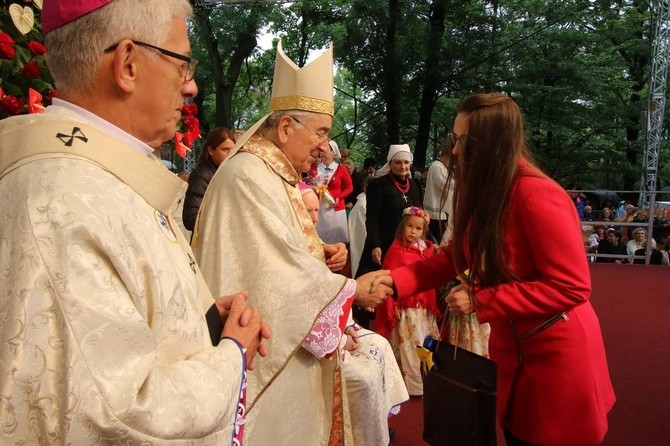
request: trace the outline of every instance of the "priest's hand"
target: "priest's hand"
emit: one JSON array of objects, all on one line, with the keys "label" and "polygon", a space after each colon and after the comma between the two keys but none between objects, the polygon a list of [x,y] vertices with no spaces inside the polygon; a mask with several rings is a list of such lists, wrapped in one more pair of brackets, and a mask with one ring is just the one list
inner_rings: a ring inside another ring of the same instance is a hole
[{"label": "priest's hand", "polygon": [[241,291],[237,293],[229,296],[224,296],[215,298],[215,304],[223,322],[225,324],[227,318],[234,298],[238,295],[241,295],[244,299],[245,302],[248,298],[248,291]]},{"label": "priest's hand", "polygon": [[332,272],[337,272],[343,269],[346,263],[348,251],[344,243],[337,243],[333,244],[322,244],[326,258],[326,264]]},{"label": "priest's hand", "polygon": [[357,278],[356,281],[357,285],[355,297],[355,304],[369,311],[383,302],[387,297],[393,293],[393,289],[383,283],[385,282],[381,277],[390,275],[388,270],[381,270],[367,273]]},{"label": "priest's hand", "polygon": [[229,337],[238,341],[246,351],[246,362],[248,370],[254,370],[254,365],[253,361],[257,353],[264,358],[268,352],[267,348],[263,343],[263,339],[269,339],[270,333],[268,326],[262,320],[259,310],[255,308],[246,305],[246,293],[240,293],[232,297],[225,324],[220,337]]}]

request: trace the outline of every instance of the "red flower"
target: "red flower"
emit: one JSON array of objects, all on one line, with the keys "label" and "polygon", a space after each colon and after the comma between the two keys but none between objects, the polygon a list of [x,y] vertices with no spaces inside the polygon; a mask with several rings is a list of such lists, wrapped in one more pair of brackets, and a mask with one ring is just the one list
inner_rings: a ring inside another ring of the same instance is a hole
[{"label": "red flower", "polygon": [[47,98],[46,99],[48,103],[52,103],[53,99],[53,98],[57,97],[57,92],[56,90],[52,90],[47,94]]},{"label": "red flower", "polygon": [[190,104],[184,103],[181,111],[183,115],[189,115],[193,116],[198,114],[198,108],[196,104]]},{"label": "red flower", "polygon": [[36,79],[41,75],[41,71],[36,61],[32,60],[23,66],[22,72],[24,76],[30,79]]},{"label": "red flower", "polygon": [[183,125],[190,129],[195,126],[198,127],[199,123],[198,119],[193,116],[188,115],[183,118]]},{"label": "red flower", "polygon": [[28,42],[27,46],[29,50],[33,56],[37,56],[45,54],[46,50],[45,46],[38,42],[34,41],[29,41],[31,42]]},{"label": "red flower", "polygon": [[23,109],[24,105],[24,101],[14,96],[9,95],[4,97],[0,101],[0,107],[6,111],[10,115],[17,115],[21,113]]},{"label": "red flower", "polygon": [[180,132],[176,132],[175,135],[174,140],[175,146],[175,150],[179,156],[183,159],[187,158],[186,157],[186,153],[191,150],[182,143],[183,136]]},{"label": "red flower", "polygon": [[190,128],[184,133],[183,138],[183,144],[190,148],[193,144],[194,141],[200,137],[200,135],[199,128],[195,127],[194,128]]},{"label": "red flower", "polygon": [[29,113],[40,113],[44,112],[45,108],[41,102],[43,98],[41,94],[35,90],[29,87],[28,94],[29,98],[28,109]]},{"label": "red flower", "polygon": [[14,46],[15,43],[11,36],[5,33],[0,32],[0,59],[11,59],[15,57],[16,53]]},{"label": "red flower", "polygon": [[10,35],[3,32],[0,32],[0,44],[4,44],[13,45],[15,44],[15,42],[11,37]]},{"label": "red flower", "polygon": [[8,45],[1,43],[0,44],[0,59],[11,59],[15,57],[16,53],[15,49],[12,47]]}]

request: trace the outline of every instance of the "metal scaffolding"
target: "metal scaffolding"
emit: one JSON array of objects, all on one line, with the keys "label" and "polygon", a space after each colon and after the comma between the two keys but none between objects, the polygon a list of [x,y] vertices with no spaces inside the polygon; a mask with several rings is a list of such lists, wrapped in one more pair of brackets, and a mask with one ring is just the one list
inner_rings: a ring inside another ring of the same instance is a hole
[{"label": "metal scaffolding", "polygon": [[668,65],[668,59],[670,55],[670,1],[663,0],[656,2],[651,2],[651,7],[656,6],[657,10],[651,11],[652,17],[656,19],[656,27],[652,50],[652,62],[649,85],[649,99],[645,137],[645,144],[639,202],[640,207],[655,206],[655,199],[660,147],[662,138],[663,124],[666,102],[666,89]]}]

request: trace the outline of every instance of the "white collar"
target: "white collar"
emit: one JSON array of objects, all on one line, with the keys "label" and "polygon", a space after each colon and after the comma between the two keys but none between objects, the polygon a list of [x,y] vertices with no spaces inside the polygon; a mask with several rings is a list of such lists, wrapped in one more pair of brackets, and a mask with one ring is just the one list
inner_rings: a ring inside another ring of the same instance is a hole
[{"label": "white collar", "polygon": [[[118,139],[125,143],[144,155],[149,155],[153,153],[154,149],[130,134],[95,114],[83,108],[62,99],[57,98],[53,98],[52,104],[61,110],[65,110],[71,115],[85,121],[90,125],[110,136]],[[49,111],[50,107],[46,107],[45,113]]]}]

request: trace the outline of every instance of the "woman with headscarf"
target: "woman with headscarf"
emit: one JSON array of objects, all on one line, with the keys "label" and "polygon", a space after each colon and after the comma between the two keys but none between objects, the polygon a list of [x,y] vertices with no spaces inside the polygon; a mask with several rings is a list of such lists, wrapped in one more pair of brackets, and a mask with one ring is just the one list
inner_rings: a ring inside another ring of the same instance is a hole
[{"label": "woman with headscarf", "polygon": [[[465,283],[455,286],[446,297],[449,312],[458,315],[476,313],[479,321],[491,324],[489,355],[497,364],[497,415],[508,446],[547,445],[592,445],[602,442],[607,430],[607,415],[615,401],[598,318],[590,302],[591,280],[577,211],[568,194],[536,165],[525,140],[523,119],[516,101],[503,94],[477,94],[468,97],[460,104],[453,129],[455,163],[453,236],[449,245],[432,257],[392,270],[391,281],[380,281],[389,286],[395,285],[398,299],[441,285],[460,275],[465,278]],[[537,244],[537,228],[551,235]]]},{"label": "woman with headscarf", "polygon": [[202,150],[196,167],[189,177],[188,181],[189,185],[186,193],[182,215],[184,227],[190,231],[193,231],[199,208],[207,188],[212,178],[218,167],[225,159],[235,144],[235,137],[232,131],[224,127],[219,127],[211,130],[208,134],[202,147]]},{"label": "woman with headscarf", "polygon": [[387,163],[377,171],[377,178],[371,181],[367,187],[366,232],[366,240],[357,275],[379,269],[386,253],[394,240],[396,230],[401,219],[403,210],[411,206],[422,207],[422,195],[420,187],[411,178],[411,166],[413,157],[408,144],[399,144],[391,145],[387,157]]},{"label": "woman with headscarf", "polygon": [[[345,206],[345,199],[353,190],[352,180],[345,166],[337,163],[335,159],[341,157],[337,143],[330,139],[328,146],[329,150],[324,150],[321,154],[321,162],[312,165],[309,175],[320,199],[319,221],[316,226],[319,237],[326,243],[349,243],[349,236]],[[329,194],[324,196],[326,189]]]}]

